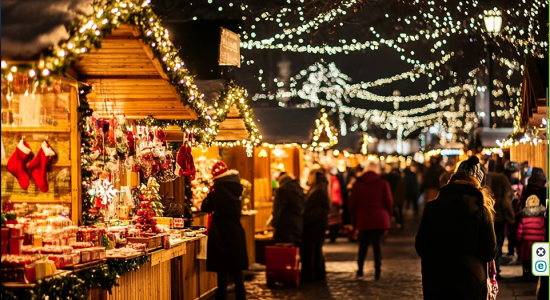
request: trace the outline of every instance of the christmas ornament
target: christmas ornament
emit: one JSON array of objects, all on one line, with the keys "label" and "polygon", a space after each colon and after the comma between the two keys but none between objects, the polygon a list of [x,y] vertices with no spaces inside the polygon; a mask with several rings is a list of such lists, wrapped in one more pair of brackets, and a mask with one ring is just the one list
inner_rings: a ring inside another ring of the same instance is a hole
[{"label": "christmas ornament", "polygon": [[18,145],[15,151],[12,155],[8,161],[7,166],[8,171],[15,176],[19,183],[22,189],[26,190],[29,185],[29,176],[28,171],[26,166],[27,162],[30,158],[31,154],[31,150],[29,145],[25,140],[21,140]]}]

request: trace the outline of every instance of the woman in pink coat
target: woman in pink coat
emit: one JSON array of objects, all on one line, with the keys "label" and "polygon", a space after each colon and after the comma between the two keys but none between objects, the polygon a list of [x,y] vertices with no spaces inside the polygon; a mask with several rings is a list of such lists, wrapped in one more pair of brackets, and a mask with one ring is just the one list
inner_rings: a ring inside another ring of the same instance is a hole
[{"label": "woman in pink coat", "polygon": [[531,267],[532,253],[531,249],[533,244],[537,242],[544,242],[546,234],[544,214],[546,209],[537,195],[530,195],[525,202],[525,207],[519,212],[520,220],[517,227],[516,238],[518,245],[518,250],[519,258],[522,262],[523,268],[523,277],[525,278],[532,277]]}]

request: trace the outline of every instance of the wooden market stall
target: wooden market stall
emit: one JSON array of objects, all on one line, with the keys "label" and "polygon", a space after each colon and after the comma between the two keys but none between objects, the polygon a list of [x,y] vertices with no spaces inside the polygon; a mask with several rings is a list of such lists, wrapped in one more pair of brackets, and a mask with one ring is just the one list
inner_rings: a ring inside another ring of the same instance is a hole
[{"label": "wooden market stall", "polygon": [[[65,20],[59,17],[52,28],[36,28],[33,36],[21,37],[12,32],[2,39],[2,203],[9,200],[15,204],[16,214],[26,214],[47,211],[69,216],[75,225],[82,225],[89,210],[90,191],[84,185],[87,181],[90,153],[97,151],[88,144],[90,126],[99,126],[102,131],[118,120],[128,122],[128,131],[137,134],[135,125],[145,118],[164,124],[176,123],[184,125],[193,133],[205,140],[213,138],[214,132],[207,119],[207,108],[182,61],[147,0],[133,0],[121,1],[109,0],[104,2],[83,4],[87,17],[74,19],[66,34],[58,34]],[[91,299],[197,299],[216,288],[216,277],[205,270],[205,237],[186,238],[180,245],[147,252],[148,260],[138,271],[129,271],[115,280],[120,284],[112,289],[112,294],[106,290],[97,289],[91,290]],[[35,152],[39,159],[33,179],[27,180],[17,174],[14,162],[23,164],[29,152]],[[135,187],[140,183],[137,173],[129,171],[120,173],[110,186],[117,189],[122,186]],[[17,22],[28,22],[30,15],[25,16],[10,14],[11,25]],[[25,3],[19,3],[20,7],[10,7],[15,12],[32,14],[35,9],[25,9]],[[64,273],[69,279],[82,274],[75,270]],[[111,268],[99,261],[92,268]],[[50,37],[38,34],[49,29],[53,30]],[[91,284],[82,280],[74,288]],[[27,38],[30,45],[26,45],[17,38]],[[104,176],[102,180],[110,180],[116,177]],[[9,159],[15,155],[24,155],[14,160]]]},{"label": "wooden market stall", "polygon": [[547,132],[548,128],[548,108],[547,104],[548,98],[548,59],[537,59],[530,57],[526,57],[522,88],[522,98],[521,115],[514,125],[514,131],[509,139],[503,142],[503,148],[508,148],[510,152],[510,161],[520,162],[528,161],[531,166],[542,168],[548,177],[548,136]]},{"label": "wooden market stall", "polygon": [[304,177],[304,171],[307,162],[311,161],[316,152],[325,150],[337,144],[338,140],[337,133],[328,118],[328,114],[321,108],[255,108],[254,113],[259,130],[263,138],[263,145],[255,149],[254,156],[254,206],[257,211],[255,227],[257,232],[262,232],[269,229],[267,222],[272,213],[273,202],[272,198],[274,189],[275,175],[281,172],[286,172],[299,180]]},{"label": "wooden market stall", "polygon": [[[195,211],[192,225],[207,225],[207,215],[199,211],[202,201],[210,187],[210,168],[214,161],[221,160],[225,162],[229,169],[234,169],[238,171],[245,190],[243,197],[243,210],[241,221],[246,234],[248,256],[250,265],[255,261],[254,234],[255,215],[253,186],[254,170],[253,147],[259,143],[261,138],[254,122],[246,97],[246,91],[233,83],[226,83],[222,80],[197,80],[196,84],[200,92],[205,95],[205,100],[210,106],[210,111],[213,121],[220,124],[215,128],[215,140],[210,147],[203,146],[193,149],[192,153],[198,170],[197,177],[189,185],[193,192],[193,199]],[[184,198],[185,189],[183,180],[178,179],[172,183],[163,184],[165,197]],[[181,141],[184,133],[176,126],[171,126],[167,129],[168,141]]]}]

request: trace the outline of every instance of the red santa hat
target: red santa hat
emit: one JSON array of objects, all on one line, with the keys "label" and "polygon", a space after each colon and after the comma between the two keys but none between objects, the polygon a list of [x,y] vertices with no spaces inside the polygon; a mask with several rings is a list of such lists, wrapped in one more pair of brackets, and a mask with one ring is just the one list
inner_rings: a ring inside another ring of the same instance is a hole
[{"label": "red santa hat", "polygon": [[223,161],[218,161],[212,166],[211,171],[211,172],[213,179],[215,179],[224,176],[228,171],[228,169],[226,165]]}]

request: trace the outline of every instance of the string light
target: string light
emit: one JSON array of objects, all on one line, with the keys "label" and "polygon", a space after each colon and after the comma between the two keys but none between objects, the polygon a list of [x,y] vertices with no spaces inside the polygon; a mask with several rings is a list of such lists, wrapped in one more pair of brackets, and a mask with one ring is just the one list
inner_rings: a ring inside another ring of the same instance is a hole
[{"label": "string light", "polygon": [[248,93],[245,89],[231,82],[230,82],[220,96],[215,102],[213,108],[215,111],[212,117],[213,130],[216,137],[219,131],[219,127],[227,117],[232,107],[235,105],[239,112],[239,116],[242,118],[249,136],[248,140],[226,142],[224,141],[215,141],[213,144],[217,146],[226,147],[243,146],[249,149],[260,144],[262,138],[256,125],[255,124],[252,111],[247,102]]}]

